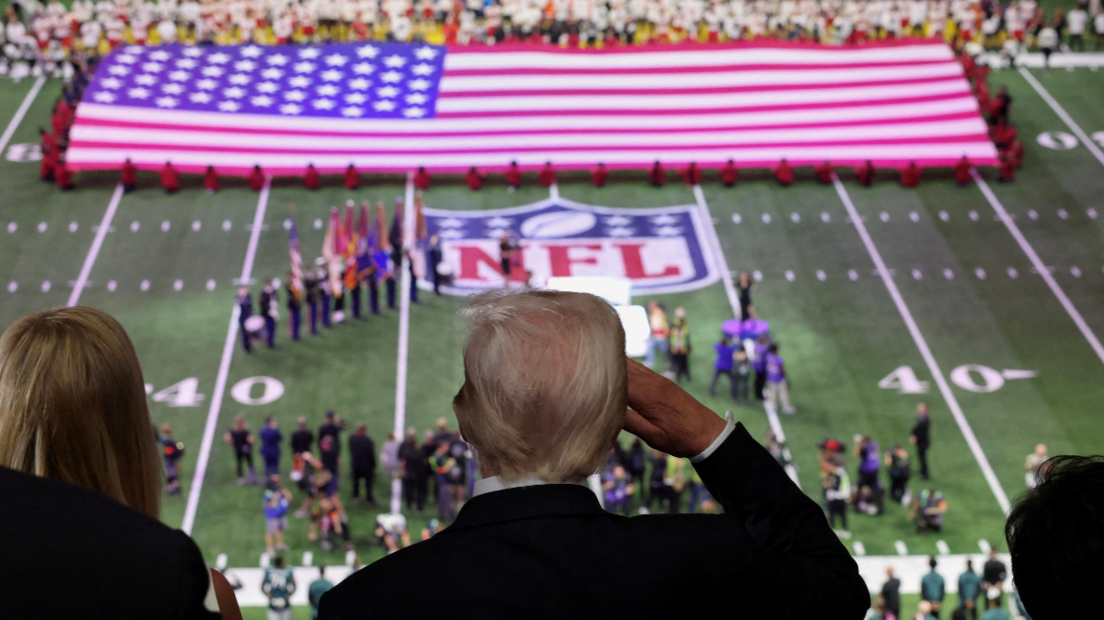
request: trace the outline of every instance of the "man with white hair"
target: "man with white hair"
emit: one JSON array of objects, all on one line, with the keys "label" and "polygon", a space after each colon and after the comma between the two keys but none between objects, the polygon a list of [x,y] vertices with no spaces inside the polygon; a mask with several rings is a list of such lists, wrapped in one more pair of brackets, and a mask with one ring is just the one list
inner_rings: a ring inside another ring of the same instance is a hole
[{"label": "man with white hair", "polygon": [[[530,290],[519,292],[492,291],[473,298],[466,312],[473,329],[464,350],[465,381],[453,402],[461,433],[481,462],[483,476],[453,524],[429,540],[398,551],[350,576],[322,598],[319,619],[402,616],[416,600],[419,615],[430,617],[462,615],[483,618],[577,618],[704,617],[726,608],[746,618],[861,619],[869,606],[869,595],[853,559],[828,527],[820,507],[796,487],[773,458],[740,426],[715,414],[669,380],[624,356],[625,336],[614,308],[598,297],[580,293]],[[688,457],[724,514],[666,515],[625,517],[605,512],[585,479],[602,468],[622,429],[674,457]]]}]

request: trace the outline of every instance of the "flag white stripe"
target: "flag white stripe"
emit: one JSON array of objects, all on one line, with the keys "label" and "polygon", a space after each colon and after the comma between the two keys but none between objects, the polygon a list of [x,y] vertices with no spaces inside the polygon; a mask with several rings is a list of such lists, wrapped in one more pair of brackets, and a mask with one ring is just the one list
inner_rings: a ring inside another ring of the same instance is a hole
[{"label": "flag white stripe", "polygon": [[668,114],[626,116],[610,115],[548,116],[448,119],[435,119],[424,121],[354,120],[284,117],[258,115],[147,109],[81,103],[79,118],[106,121],[156,123],[242,130],[331,132],[345,136],[354,133],[402,133],[406,134],[519,130],[536,131],[550,129],[636,129],[650,127],[668,127],[672,128],[824,123],[893,118],[922,118],[935,115],[978,111],[977,103],[970,95],[931,102],[847,106],[773,111],[710,113],[688,115]]},{"label": "flag white stripe", "polygon": [[617,89],[644,89],[661,90],[685,88],[713,88],[791,85],[832,85],[840,83],[865,83],[894,80],[962,77],[963,69],[957,61],[938,64],[881,68],[857,68],[826,70],[699,72],[689,71],[656,77],[644,75],[545,75],[487,76],[444,76],[439,87],[441,93],[460,91]]},{"label": "flag white stripe", "polygon": [[[661,142],[666,146],[762,144],[800,142],[811,143],[827,141],[923,138],[937,136],[960,136],[975,137],[986,134],[987,127],[979,117],[958,120],[915,123],[864,125],[783,130],[775,129],[753,129],[737,131],[720,131],[701,126],[698,131],[667,134],[633,134],[571,133],[542,136],[540,145],[546,148],[570,146],[586,147],[655,146]],[[342,137],[300,136],[274,133],[243,136],[231,133],[150,129],[130,129],[123,133],[112,127],[78,126],[71,131],[71,139],[104,143],[141,143],[153,145],[192,145],[210,147],[278,148],[283,149],[324,150],[336,153],[364,151],[396,151],[495,148],[525,148],[533,145],[533,137],[528,135],[474,135],[458,137],[418,137],[374,138],[369,141],[350,140]]]},{"label": "flag white stripe", "polygon": [[963,80],[950,80],[943,82],[889,86],[829,88],[810,90],[787,90],[743,93],[739,94],[651,95],[645,97],[637,95],[550,95],[539,97],[494,95],[453,98],[438,98],[436,108],[438,114],[464,112],[494,113],[499,112],[567,110],[608,110],[613,111],[691,109],[801,104],[816,104],[846,102],[870,102],[880,100],[948,94],[964,94],[969,92],[968,84]]},{"label": "flag white stripe", "polygon": [[[466,169],[471,166],[504,166],[513,158],[523,165],[536,165],[550,160],[561,166],[585,166],[601,160],[612,166],[622,162],[645,164],[655,159],[674,165],[689,162],[722,162],[730,158],[743,162],[775,162],[784,157],[797,161],[886,159],[903,161],[935,159],[951,162],[965,155],[971,159],[985,160],[995,158],[995,149],[991,143],[971,141],[934,144],[918,144],[835,146],[807,146],[668,150],[662,144],[645,152],[598,148],[593,150],[509,152],[418,155],[311,155],[310,160],[318,168],[341,170],[351,163],[358,167],[382,170],[403,170],[417,167]],[[138,165],[160,165],[170,160],[177,166],[218,166],[251,167],[256,164],[266,167],[302,168],[306,157],[297,154],[225,153],[163,149],[135,151],[123,148],[96,148],[71,149],[70,164],[102,164],[116,166],[129,156]]]},{"label": "flag white stripe", "polygon": [[634,69],[641,68],[674,69],[689,66],[812,64],[829,66],[846,63],[884,63],[951,60],[954,54],[948,46],[921,44],[916,46],[873,47],[857,49],[822,47],[811,47],[804,49],[791,49],[770,47],[754,49],[705,49],[682,50],[668,47],[650,51],[592,54],[549,51],[487,52],[450,51],[444,62],[445,70],[518,68],[522,70],[543,69]]}]

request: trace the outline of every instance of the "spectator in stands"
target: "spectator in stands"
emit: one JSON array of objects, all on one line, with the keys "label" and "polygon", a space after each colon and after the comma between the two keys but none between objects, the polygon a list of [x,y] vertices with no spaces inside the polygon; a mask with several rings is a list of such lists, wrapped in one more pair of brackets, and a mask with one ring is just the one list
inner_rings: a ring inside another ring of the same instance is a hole
[{"label": "spectator in stands", "polygon": [[[465,312],[474,325],[464,351],[465,381],[453,404],[463,435],[480,457],[483,477],[455,523],[431,539],[399,551],[355,573],[322,597],[320,619],[360,618],[369,607],[380,617],[401,616],[416,595],[419,615],[445,617],[461,609],[479,609],[481,617],[516,617],[551,608],[557,617],[696,617],[737,600],[747,617],[860,618],[869,606],[869,595],[852,558],[826,526],[820,508],[802,493],[742,427],[715,415],[671,381],[624,357],[624,333],[614,308],[597,296],[555,291],[491,292],[473,298]],[[622,517],[604,512],[584,481],[600,467],[622,428],[678,459],[690,457],[725,514],[688,517]],[[639,569],[647,565],[650,578],[641,581]]]},{"label": "spectator in stands", "polygon": [[[0,531],[5,532],[0,583],[5,583],[0,615],[6,618],[62,618],[89,612],[111,618],[216,618],[216,608],[229,620],[241,617],[232,590],[220,573],[206,570],[197,546],[185,535],[160,524],[161,475],[160,460],[140,367],[131,341],[120,324],[104,312],[83,306],[40,312],[15,321],[0,337],[0,494],[5,500],[0,514]],[[83,578],[67,580],[63,587],[42,577],[65,570],[65,566],[81,566]]]},{"label": "spectator in stands", "polygon": [[352,469],[353,489],[351,498],[356,501],[359,497],[359,487],[363,481],[365,488],[365,504],[371,506],[376,504],[373,492],[376,464],[375,444],[367,432],[367,428],[365,422],[358,422],[355,433],[349,439],[350,458]]},{"label": "spectator in stands", "polygon": [[978,616],[977,607],[977,600],[981,593],[981,577],[974,571],[972,561],[973,560],[967,559],[966,564],[966,570],[959,576],[958,583],[958,594],[959,608],[964,609],[966,614],[970,616],[972,620],[977,620]]},{"label": "spectator in stands", "polygon": [[885,611],[892,614],[894,618],[900,618],[900,580],[894,575],[895,571],[893,566],[887,566],[885,570],[887,579],[882,588],[880,593],[883,600]]},{"label": "spectator in stands", "polygon": [[[1022,604],[1034,620],[1052,620],[1083,616],[1097,604],[1099,584],[1104,582],[1104,572],[1100,560],[1104,547],[1104,525],[1101,520],[1104,509],[1104,456],[1055,456],[1050,459],[1035,488],[1027,491],[1012,508],[1005,528],[1017,590]],[[987,563],[985,581],[998,575],[989,575]]]},{"label": "spectator in stands", "polygon": [[260,452],[264,463],[264,474],[266,478],[279,473],[279,464],[281,453],[281,444],[283,437],[278,428],[277,420],[270,415],[265,417],[265,423],[259,432],[261,443],[261,448]]},{"label": "spectator in stands", "polygon": [[890,481],[890,498],[895,502],[903,502],[909,480],[911,475],[909,455],[900,444],[895,444],[885,453],[884,462],[888,469],[888,474]]},{"label": "spectator in stands", "polygon": [[318,609],[321,597],[324,594],[334,587],[334,584],[325,577],[325,566],[318,566],[319,577],[310,583],[308,589],[308,600],[311,610],[311,619],[318,619]]},{"label": "spectator in stands", "polygon": [[284,533],[288,525],[287,514],[290,510],[291,494],[281,483],[279,475],[275,473],[269,475],[264,494],[264,511],[266,522],[265,542],[267,551],[271,556],[275,551],[289,551],[288,546],[284,542]]},{"label": "spectator in stands", "polygon": [[243,462],[246,466],[249,476],[249,484],[254,485],[258,484],[253,462],[253,447],[254,439],[248,428],[244,415],[239,413],[235,418],[231,429],[224,436],[224,441],[233,447],[237,471],[237,480],[239,485],[244,485],[246,481],[243,470]]},{"label": "spectator in stands", "polygon": [[936,571],[937,561],[934,556],[929,559],[930,571],[921,578],[921,600],[929,603],[931,607],[931,615],[938,619],[942,607],[942,603],[945,597],[945,582],[943,577]]},{"label": "spectator in stands", "polygon": [[929,479],[929,474],[927,458],[927,452],[931,445],[930,432],[930,421],[928,413],[928,406],[926,402],[922,402],[917,405],[917,421],[912,430],[909,439],[910,443],[916,445],[920,463],[920,475],[925,481]]}]

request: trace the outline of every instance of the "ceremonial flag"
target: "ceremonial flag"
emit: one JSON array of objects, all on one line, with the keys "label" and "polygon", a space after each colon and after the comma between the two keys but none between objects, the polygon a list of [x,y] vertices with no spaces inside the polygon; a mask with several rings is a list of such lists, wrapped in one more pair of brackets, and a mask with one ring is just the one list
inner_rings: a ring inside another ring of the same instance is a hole
[{"label": "ceremonial flag", "polygon": [[504,169],[515,159],[523,170],[536,170],[549,160],[559,169],[588,169],[603,161],[607,168],[647,168],[657,159],[669,165],[722,166],[731,158],[738,167],[769,167],[786,157],[793,166],[829,161],[847,166],[871,159],[875,166],[952,166],[965,154],[974,165],[997,165],[997,154],[965,75],[951,48],[939,40],[902,40],[856,46],[825,46],[805,43],[757,42],[581,50],[526,46],[438,46],[382,42],[260,47],[121,46],[101,63],[77,111],[67,158],[71,170],[118,169],[128,157],[142,169],[159,170],[168,159],[181,172],[201,173],[210,164],[224,174],[247,175],[255,163],[273,175],[298,175],[312,161],[321,173],[340,174],[350,163],[365,172],[407,172],[423,165],[430,172]]},{"label": "ceremonial flag", "polygon": [[290,285],[293,293],[297,299],[302,299],[303,291],[303,282],[302,259],[300,245],[300,240],[297,228],[297,221],[293,210],[290,216],[289,241],[289,247],[291,270],[292,275]]},{"label": "ceremonial flag", "polygon": [[337,244],[341,226],[339,211],[337,207],[331,207],[330,217],[323,243],[322,253],[327,263],[328,277],[331,289],[331,295],[335,298],[342,298],[342,268],[341,257],[342,248]]}]

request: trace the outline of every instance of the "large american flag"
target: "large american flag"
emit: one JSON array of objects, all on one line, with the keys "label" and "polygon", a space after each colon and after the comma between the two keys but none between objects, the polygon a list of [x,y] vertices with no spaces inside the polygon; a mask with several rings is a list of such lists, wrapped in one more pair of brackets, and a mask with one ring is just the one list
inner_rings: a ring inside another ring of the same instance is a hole
[{"label": "large american flag", "polygon": [[223,174],[246,174],[256,164],[272,175],[301,174],[310,162],[322,173],[338,173],[353,163],[361,172],[405,172],[422,165],[430,172],[462,172],[473,166],[495,172],[515,160],[527,170],[551,161],[559,169],[587,169],[602,161],[610,168],[645,168],[658,159],[669,165],[719,166],[732,158],[739,167],[770,167],[783,157],[796,165],[830,161],[847,166],[870,158],[876,166],[950,165],[966,154],[975,165],[996,165],[997,156],[963,70],[949,47],[937,42],[906,40],[890,44],[844,47],[778,43],[664,46],[588,51],[527,46],[457,47],[375,42],[306,46],[158,47],[124,46],[104,59],[78,108],[67,161],[73,170],[118,168],[129,157],[139,168],[158,169],[170,160],[179,171],[201,172],[210,164]]}]

